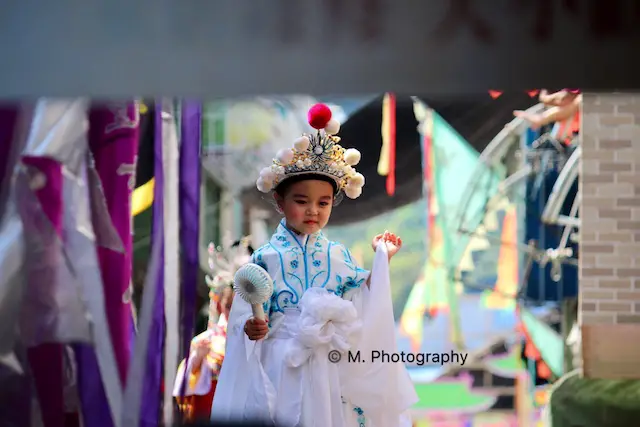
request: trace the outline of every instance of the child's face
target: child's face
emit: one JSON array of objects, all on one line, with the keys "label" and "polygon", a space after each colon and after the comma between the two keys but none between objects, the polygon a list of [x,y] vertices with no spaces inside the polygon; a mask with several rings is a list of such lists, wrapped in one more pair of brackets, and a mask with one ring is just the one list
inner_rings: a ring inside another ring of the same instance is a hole
[{"label": "child's face", "polygon": [[230,313],[234,295],[233,289],[229,286],[222,291],[218,305],[218,310],[220,314],[224,314],[228,320]]},{"label": "child's face", "polygon": [[331,213],[333,204],[333,186],[328,182],[317,180],[305,180],[291,185],[283,198],[276,194],[276,200],[280,208],[284,214],[288,225],[303,234],[312,234],[322,229],[327,223]]}]

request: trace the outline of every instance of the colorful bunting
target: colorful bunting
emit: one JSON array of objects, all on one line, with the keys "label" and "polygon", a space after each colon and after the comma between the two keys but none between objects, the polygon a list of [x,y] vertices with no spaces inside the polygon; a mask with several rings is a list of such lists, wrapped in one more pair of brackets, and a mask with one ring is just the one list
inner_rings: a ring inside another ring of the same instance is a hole
[{"label": "colorful bunting", "polygon": [[[493,90],[489,90],[488,92],[492,99],[496,99],[500,97],[504,92],[503,91]],[[525,92],[532,98],[536,97],[539,94],[540,90],[535,89],[537,90],[529,90]]]}]

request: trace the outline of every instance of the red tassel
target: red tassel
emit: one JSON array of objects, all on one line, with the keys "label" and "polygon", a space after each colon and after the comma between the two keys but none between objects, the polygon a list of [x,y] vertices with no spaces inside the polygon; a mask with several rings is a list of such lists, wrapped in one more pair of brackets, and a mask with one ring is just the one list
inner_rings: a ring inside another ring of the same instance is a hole
[{"label": "red tassel", "polygon": [[532,98],[536,97],[539,93],[539,90],[530,90],[532,91],[528,91],[527,94]]},{"label": "red tassel", "polygon": [[543,379],[548,379],[550,378],[552,374],[547,364],[542,361],[539,361],[537,365],[537,371],[538,377],[539,377]]},{"label": "red tassel", "polygon": [[488,92],[492,99],[496,99],[501,96],[503,92],[502,91],[490,90]]},{"label": "red tassel", "polygon": [[390,112],[389,123],[389,169],[386,182],[386,191],[389,196],[393,196],[395,193],[396,176],[395,178],[396,150],[396,98],[395,94],[389,93],[389,108]]},{"label": "red tassel", "polygon": [[526,358],[534,360],[539,360],[541,357],[540,353],[531,341],[527,341],[525,345],[525,349],[524,354]]}]

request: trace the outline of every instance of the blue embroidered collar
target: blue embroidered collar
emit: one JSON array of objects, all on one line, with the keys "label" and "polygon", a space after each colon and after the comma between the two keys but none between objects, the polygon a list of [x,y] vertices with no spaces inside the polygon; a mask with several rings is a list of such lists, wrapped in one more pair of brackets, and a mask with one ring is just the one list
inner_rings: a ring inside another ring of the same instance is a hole
[{"label": "blue embroidered collar", "polygon": [[[280,222],[272,238],[272,243],[278,246],[282,246],[284,242],[287,242],[292,240],[297,243],[299,247],[303,250],[310,245],[314,245],[317,243],[325,243],[327,240],[321,230],[310,235],[302,236],[297,234],[286,225],[286,220],[283,218]],[[288,244],[284,245],[288,247]]]}]

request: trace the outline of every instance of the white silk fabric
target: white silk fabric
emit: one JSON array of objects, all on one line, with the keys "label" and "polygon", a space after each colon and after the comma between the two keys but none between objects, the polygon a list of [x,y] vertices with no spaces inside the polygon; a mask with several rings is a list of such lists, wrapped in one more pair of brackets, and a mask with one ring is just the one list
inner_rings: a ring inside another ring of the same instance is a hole
[{"label": "white silk fabric", "polygon": [[[266,420],[286,426],[317,427],[354,427],[363,425],[367,427],[402,427],[412,425],[406,411],[418,401],[414,387],[403,364],[371,361],[371,350],[393,352],[397,351],[389,278],[388,254],[383,244],[376,252],[369,289],[364,285],[347,300],[321,287],[312,287],[306,290],[296,308],[287,308],[271,325],[268,336],[260,341],[250,341],[243,332],[244,323],[252,316],[250,306],[239,297],[234,299],[229,322],[226,355],[220,375],[212,410],[212,420]],[[353,356],[359,350],[363,362],[349,361],[349,350]],[[335,361],[335,351],[342,355],[339,363],[330,363],[329,352]]]}]

